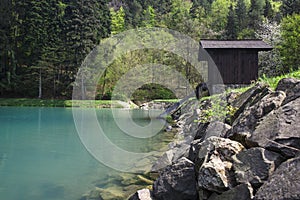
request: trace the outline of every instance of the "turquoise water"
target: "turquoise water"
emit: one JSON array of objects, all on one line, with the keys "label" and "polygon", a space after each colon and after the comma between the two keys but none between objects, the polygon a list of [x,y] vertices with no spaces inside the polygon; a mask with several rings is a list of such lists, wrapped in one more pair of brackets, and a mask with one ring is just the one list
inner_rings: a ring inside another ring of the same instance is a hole
[{"label": "turquoise water", "polygon": [[[75,127],[71,109],[61,108],[44,108],[0,107],[0,199],[13,200],[27,199],[34,200],[69,200],[80,199],[83,193],[94,188],[93,183],[106,178],[108,174],[117,174],[118,172],[105,166],[96,160],[86,151],[79,138]],[[162,136],[161,134],[149,139],[144,139],[134,138],[123,133],[116,125],[113,120],[111,110],[107,109],[99,109],[97,112],[98,119],[101,125],[105,130],[109,139],[121,148],[136,152],[143,151],[147,152],[153,147],[153,143],[160,140]],[[145,127],[149,122],[146,111],[135,110],[132,114],[135,122]]]}]

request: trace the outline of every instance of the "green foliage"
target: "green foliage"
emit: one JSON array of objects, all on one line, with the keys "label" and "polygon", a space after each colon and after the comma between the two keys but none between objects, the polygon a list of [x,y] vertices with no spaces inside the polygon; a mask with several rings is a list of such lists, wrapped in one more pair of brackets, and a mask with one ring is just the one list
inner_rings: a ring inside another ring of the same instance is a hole
[{"label": "green foliage", "polygon": [[[263,19],[263,15],[265,4],[265,0],[251,0],[251,3],[249,11],[249,28],[256,30],[259,29],[259,26]],[[255,37],[255,35],[252,36]]]},{"label": "green foliage", "polygon": [[225,28],[225,38],[228,39],[236,39],[237,37],[237,21],[235,15],[236,17],[235,10],[233,8],[232,4],[230,7],[229,13],[227,19],[227,24]]},{"label": "green foliage", "polygon": [[229,12],[229,8],[231,4],[230,0],[216,0],[212,2],[211,9],[210,18],[212,19],[211,24],[211,28],[212,26],[213,30],[218,31],[218,32],[224,30],[227,22],[227,17]]},{"label": "green foliage", "polygon": [[149,101],[157,99],[175,99],[176,97],[173,93],[173,92],[163,86],[156,84],[148,84],[144,85],[133,93],[132,96],[132,100],[135,101]]},{"label": "green foliage", "polygon": [[[267,76],[272,76],[274,71],[281,73],[287,72],[291,69],[298,69],[300,61],[298,57],[299,47],[299,18],[300,0],[285,0],[281,1],[273,0],[176,0],[87,0],[83,1],[71,0],[25,1],[4,0],[0,1],[0,95],[5,97],[29,97],[56,98],[70,98],[77,71],[86,56],[102,39],[129,29],[139,27],[153,27],[157,26],[173,29],[189,36],[196,40],[205,39],[252,39],[258,37],[268,42],[260,33],[265,32],[270,38],[271,43],[276,49],[269,54],[265,54],[260,64],[265,69],[270,69]],[[97,98],[109,98],[117,81],[129,70],[138,64],[153,63],[160,63],[173,67],[189,80],[193,84],[198,82],[201,78],[189,63],[169,53],[151,51],[146,52],[132,52],[119,58],[106,70],[104,75],[99,81]],[[275,21],[280,22],[282,16],[282,40],[272,37],[273,33],[277,33],[275,29],[267,27]],[[266,23],[266,17],[270,23]]]},{"label": "green foliage", "polygon": [[114,8],[110,8],[111,22],[111,34],[113,34],[113,35],[121,32],[125,30],[125,12],[122,6],[121,6],[119,10],[115,11]]},{"label": "green foliage", "polygon": [[295,70],[299,69],[300,57],[299,58],[300,46],[300,14],[293,14],[293,15],[285,17],[282,22],[281,30],[281,34],[282,40],[280,47],[280,51],[282,58],[282,59],[284,66],[284,72],[288,72],[290,69]]},{"label": "green foliage", "polygon": [[148,6],[148,7],[145,11],[144,9],[143,16],[144,14],[143,26],[148,28],[153,27],[155,27],[156,23],[156,16],[154,8],[152,6]]},{"label": "green foliage", "polygon": [[267,75],[262,75],[259,80],[259,81],[264,83],[268,85],[273,89],[275,89],[276,88],[279,81],[284,78],[293,78],[300,79],[300,70],[296,70],[289,73],[285,74],[283,74],[278,76],[270,77],[265,76]]},{"label": "green foliage", "polygon": [[282,14],[284,17],[288,15],[296,14],[300,14],[300,0],[283,0],[280,9],[282,13]]},{"label": "green foliage", "polygon": [[271,19],[273,18],[275,13],[274,12],[271,2],[268,0],[266,0],[264,10],[264,17],[269,18],[267,19]]},{"label": "green foliage", "polygon": [[234,115],[237,110],[237,108],[230,106],[232,105],[227,105],[227,103],[224,99],[220,98],[220,95],[216,95],[211,97],[210,97],[204,101],[208,101],[210,102],[210,106],[207,108],[202,108],[201,111],[199,118],[200,116],[200,121],[201,123],[205,123],[213,121],[221,121],[230,120]]}]

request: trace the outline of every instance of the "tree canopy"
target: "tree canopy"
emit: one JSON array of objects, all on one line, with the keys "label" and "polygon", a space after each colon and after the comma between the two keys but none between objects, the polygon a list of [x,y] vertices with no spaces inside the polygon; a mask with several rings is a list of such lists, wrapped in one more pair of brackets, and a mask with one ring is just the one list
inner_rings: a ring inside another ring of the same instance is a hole
[{"label": "tree canopy", "polygon": [[[280,72],[285,72],[299,67],[299,22],[300,0],[284,0],[280,1],[274,0],[56,0],[36,1],[30,0],[26,1],[2,0],[0,4],[0,93],[1,97],[28,97],[51,98],[71,98],[72,90],[77,71],[84,59],[103,39],[133,28],[146,27],[162,27],[172,29],[187,35],[196,40],[205,39],[267,39],[263,35],[263,30],[276,30],[267,28],[271,24],[278,24],[280,34],[271,40],[266,40],[273,44],[282,64]],[[151,63],[155,62],[173,66],[190,80],[198,81],[193,74],[192,66],[183,60],[166,52],[148,50],[140,52],[132,52],[123,56],[109,67],[104,76],[99,80],[98,93],[98,98],[109,98],[115,82],[137,62]],[[270,62],[263,62],[273,68],[280,61],[270,59]]]}]

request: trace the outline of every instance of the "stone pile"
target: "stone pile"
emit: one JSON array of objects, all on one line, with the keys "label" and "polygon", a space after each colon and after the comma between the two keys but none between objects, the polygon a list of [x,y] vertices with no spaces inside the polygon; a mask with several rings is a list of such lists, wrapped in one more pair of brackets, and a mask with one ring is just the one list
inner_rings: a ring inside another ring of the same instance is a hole
[{"label": "stone pile", "polygon": [[300,199],[300,81],[292,78],[287,78],[280,81],[275,91],[259,83],[240,95],[227,94],[227,99],[230,106],[235,108],[235,113],[229,116],[230,120],[202,122],[199,117],[207,105],[209,100],[200,102],[192,101],[182,109],[177,124],[179,131],[176,136],[177,140],[169,144],[169,149],[152,167],[152,171],[160,173],[158,178],[154,182],[151,190],[147,189],[140,190],[128,199],[133,200],[231,200],[249,200]]}]

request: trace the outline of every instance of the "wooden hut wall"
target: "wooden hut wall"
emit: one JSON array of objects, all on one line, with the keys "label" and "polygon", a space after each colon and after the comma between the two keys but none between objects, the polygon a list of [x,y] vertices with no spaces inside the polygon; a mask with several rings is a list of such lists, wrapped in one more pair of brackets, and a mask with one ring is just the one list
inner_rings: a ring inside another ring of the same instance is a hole
[{"label": "wooden hut wall", "polygon": [[[258,59],[258,50],[252,49],[206,49],[214,61],[223,79],[223,84],[248,84],[252,81],[257,79],[258,75],[258,65],[257,67]],[[209,80],[215,84],[221,84],[218,82],[216,82],[216,76],[217,72],[213,71],[213,67],[209,67]]]}]

